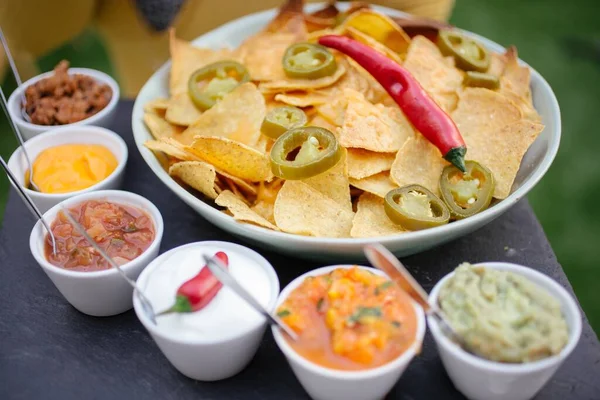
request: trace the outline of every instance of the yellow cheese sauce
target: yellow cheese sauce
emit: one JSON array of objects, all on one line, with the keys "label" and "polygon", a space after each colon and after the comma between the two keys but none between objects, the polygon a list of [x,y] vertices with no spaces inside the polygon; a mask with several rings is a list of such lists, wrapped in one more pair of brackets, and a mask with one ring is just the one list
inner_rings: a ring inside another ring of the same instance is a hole
[{"label": "yellow cheese sauce", "polygon": [[105,147],[101,145],[75,144],[68,144],[49,148],[43,151],[38,155],[33,164],[33,180],[42,193],[54,194],[59,193],[67,193],[82,190],[94,185],[108,177],[116,168],[118,164],[116,157]]}]

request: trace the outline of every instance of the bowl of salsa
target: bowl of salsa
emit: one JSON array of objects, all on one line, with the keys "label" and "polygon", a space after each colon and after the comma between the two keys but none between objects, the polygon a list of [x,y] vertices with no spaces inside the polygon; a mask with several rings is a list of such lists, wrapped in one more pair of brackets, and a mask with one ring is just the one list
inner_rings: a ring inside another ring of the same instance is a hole
[{"label": "bowl of salsa", "polygon": [[281,293],[278,301],[277,316],[298,334],[298,340],[294,341],[274,327],[273,332],[276,342],[286,357],[297,378],[311,397],[319,399],[381,399],[390,391],[412,359],[419,353],[425,331],[425,321],[423,309],[411,300],[408,295],[391,282],[383,272],[363,266],[339,265],[316,269],[296,278]]},{"label": "bowl of salsa", "polygon": [[[33,256],[68,302],[81,312],[95,316],[106,316],[119,314],[132,308],[132,288],[120,275],[117,270],[112,268],[67,219],[60,206],[56,205],[43,215],[50,226],[56,240],[56,253],[53,252],[49,235],[38,220],[30,235],[30,248]],[[160,212],[150,201],[139,195],[124,191],[111,190],[92,192],[73,197],[61,203],[86,230],[87,234],[117,263],[130,278],[135,280],[141,272],[158,254],[163,232],[163,221]]]}]

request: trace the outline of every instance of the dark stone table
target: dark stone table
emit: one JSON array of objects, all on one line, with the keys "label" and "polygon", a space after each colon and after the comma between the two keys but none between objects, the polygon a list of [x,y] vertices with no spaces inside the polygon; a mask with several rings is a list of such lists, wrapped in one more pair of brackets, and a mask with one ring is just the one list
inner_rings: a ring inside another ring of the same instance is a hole
[{"label": "dark stone table", "polygon": [[[243,372],[228,380],[212,383],[196,382],[181,375],[168,363],[132,311],[114,317],[98,318],[81,314],[67,303],[34,260],[29,250],[29,237],[34,221],[13,191],[9,199],[0,236],[0,399],[241,399],[300,399],[307,398],[268,331],[255,358]],[[477,232],[430,251],[402,260],[428,291],[445,274],[462,261],[508,261],[528,265],[547,274],[571,291],[571,287],[528,203],[523,200],[506,214]],[[147,166],[133,143],[131,125],[132,102],[121,102],[114,127],[127,141],[130,153],[125,189],[145,196],[157,205],[164,217],[165,229],[161,252],[194,241],[211,240],[240,241],[232,236],[211,225],[164,187]],[[600,343],[585,319],[582,337],[576,349],[537,398],[542,399],[600,399]],[[431,338],[427,334],[422,354],[413,361],[388,398],[393,399],[463,399],[453,387],[444,370]],[[277,270],[283,287],[296,276],[320,265],[268,252],[262,252]]]}]

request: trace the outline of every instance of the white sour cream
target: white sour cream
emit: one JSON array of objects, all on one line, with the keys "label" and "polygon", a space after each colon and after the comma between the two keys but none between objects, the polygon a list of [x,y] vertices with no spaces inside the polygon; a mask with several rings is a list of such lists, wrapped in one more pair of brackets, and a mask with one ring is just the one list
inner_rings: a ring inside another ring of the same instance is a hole
[{"label": "white sour cream", "polygon": [[[266,271],[256,262],[231,249],[224,250],[217,247],[204,246],[184,248],[171,254],[150,273],[142,289],[157,313],[169,308],[174,304],[176,292],[180,285],[194,276],[204,267],[203,254],[213,257],[217,251],[224,251],[229,259],[229,271],[233,276],[261,305],[268,307],[271,294],[270,281]],[[264,318],[229,288],[224,286],[207,306],[197,312],[165,315],[157,318],[157,327],[163,334],[176,339],[209,341],[226,339],[243,333],[264,322]]]}]

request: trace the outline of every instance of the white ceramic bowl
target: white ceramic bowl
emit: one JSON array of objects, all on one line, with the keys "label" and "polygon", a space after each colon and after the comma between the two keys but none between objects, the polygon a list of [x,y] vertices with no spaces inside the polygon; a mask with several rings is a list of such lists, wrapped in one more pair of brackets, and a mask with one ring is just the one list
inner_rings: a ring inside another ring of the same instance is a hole
[{"label": "white ceramic bowl", "polygon": [[[109,149],[116,158],[118,163],[117,167],[108,177],[94,185],[82,190],[66,193],[52,194],[42,193],[28,189],[25,189],[42,214],[60,202],[72,197],[89,192],[100,190],[119,189],[122,185],[125,168],[128,157],[128,149],[126,143],[118,134],[105,128],[92,126],[64,126],[66,127],[55,128],[26,142],[25,147],[32,162],[34,162],[38,155],[44,150],[51,147],[67,144],[95,144],[102,145]],[[23,187],[26,173],[29,169],[26,158],[20,146],[11,156],[8,163],[9,168],[16,176],[21,186]]]},{"label": "white ceramic bowl", "polygon": [[[547,291],[560,302],[569,330],[569,339],[564,349],[557,355],[538,361],[520,364],[510,364],[491,361],[474,356],[464,351],[442,333],[435,319],[427,317],[428,325],[435,341],[444,366],[454,385],[463,395],[472,400],[524,400],[533,398],[538,391],[543,387],[573,350],[578,342],[581,334],[582,327],[581,316],[577,303],[565,289],[549,277],[531,268],[504,262],[486,262],[477,265],[520,274]],[[452,272],[437,283],[430,294],[430,300],[432,304],[436,303],[441,288],[454,272]]]},{"label": "white ceramic bowl", "polygon": [[[403,353],[397,358],[383,366],[363,371],[341,371],[320,366],[306,359],[293,350],[278,328],[273,327],[272,331],[277,344],[286,357],[294,373],[304,388],[313,399],[320,400],[346,400],[350,399],[371,400],[383,399],[396,383],[412,359],[420,352],[426,328],[425,318],[423,310],[419,305],[413,302],[417,319],[417,326],[415,342]],[[301,284],[307,277],[326,274],[336,269],[355,267],[352,265],[334,265],[320,268],[310,271],[296,278],[285,287],[278,298],[277,306],[284,302],[293,290]],[[386,276],[383,272],[372,268],[358,266],[379,275]]]},{"label": "white ceramic bowl", "polygon": [[[68,302],[81,312],[93,316],[110,316],[122,313],[132,308],[132,297],[133,289],[121,276],[116,269],[88,272],[72,271],[52,265],[46,259],[44,252],[44,242],[46,231],[38,220],[31,233],[30,238],[30,249],[35,259]],[[106,190],[82,194],[68,199],[61,203],[68,208],[88,200],[103,200],[131,206],[144,210],[152,220],[155,228],[155,239],[147,250],[135,259],[121,266],[122,270],[133,280],[137,279],[142,270],[158,255],[164,229],[162,216],[154,204],[142,196],[129,192],[113,190]],[[51,225],[60,210],[61,206],[57,205],[44,214],[45,220]]]},{"label": "white ceramic bowl", "polygon": [[[112,89],[112,95],[111,99],[105,108],[92,116],[81,121],[69,124],[61,125],[63,127],[90,125],[105,127],[109,127],[114,118],[116,108],[120,95],[120,90],[116,81],[110,76],[105,73],[93,69],[83,68],[69,68],[69,74],[80,74],[89,76],[100,83],[106,84]],[[19,129],[24,139],[24,141],[58,126],[49,126],[34,124],[24,120],[21,110],[22,93],[31,85],[54,74],[53,70],[34,77],[25,82],[18,88],[14,90],[8,100],[8,108],[9,112]]]},{"label": "white ceramic bowl", "polygon": [[[267,324],[266,320],[239,330],[234,334],[215,340],[200,337],[192,339],[172,336],[166,333],[149,320],[142,308],[137,296],[134,296],[133,302],[135,311],[138,318],[149,332],[159,348],[170,362],[179,372],[192,379],[203,381],[213,381],[225,379],[237,374],[251,361],[257,351],[264,334]],[[279,280],[273,267],[266,259],[256,252],[248,248],[234,243],[214,241],[192,243],[172,249],[154,260],[142,273],[137,282],[141,290],[145,289],[149,278],[155,269],[174,253],[188,248],[217,248],[229,254],[236,253],[241,256],[252,260],[263,268],[270,280],[270,299],[267,308],[270,312],[274,310],[279,290]]]},{"label": "white ceramic bowl", "polygon": [[[192,194],[170,177],[152,152],[144,146],[144,142],[152,138],[143,121],[143,105],[159,97],[168,97],[169,61],[151,77],[138,94],[133,110],[132,125],[136,145],[148,165],[164,184],[199,214],[220,228],[263,247],[297,256],[340,261],[340,256],[345,260],[364,260],[363,246],[370,243],[381,243],[399,257],[420,252],[475,231],[501,215],[523,198],[542,178],[554,159],[559,147],[561,132],[560,110],[555,96],[551,88],[538,72],[532,69],[531,80],[533,102],[545,125],[544,131],[540,134],[523,159],[510,196],[487,210],[469,218],[439,227],[400,235],[357,239],[318,238],[288,234],[238,222]],[[275,15],[275,9],[249,15],[230,22],[194,40],[194,44],[198,46],[217,48],[227,45],[237,46],[246,38],[262,29]],[[477,39],[492,51],[503,52],[504,48],[498,44],[475,34],[464,32]],[[393,16],[407,15],[388,8],[373,6],[377,10]],[[305,9],[313,11],[324,4],[309,4]],[[338,7],[344,11],[349,3],[337,3]]]}]

